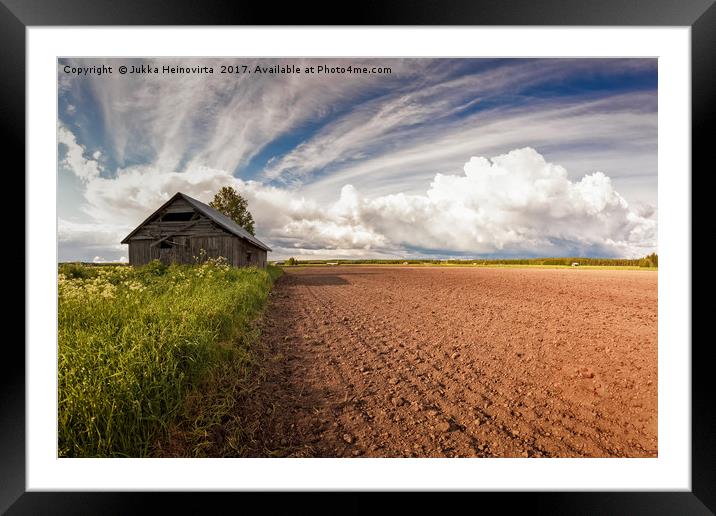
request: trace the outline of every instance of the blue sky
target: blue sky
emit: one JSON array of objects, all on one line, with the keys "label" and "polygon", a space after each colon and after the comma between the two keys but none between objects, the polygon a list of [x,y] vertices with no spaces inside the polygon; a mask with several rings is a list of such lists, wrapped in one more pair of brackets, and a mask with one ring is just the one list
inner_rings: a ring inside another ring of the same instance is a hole
[{"label": "blue sky", "polygon": [[[60,59],[58,66],[58,176],[59,260],[126,260],[127,250],[118,241],[177,190],[207,202],[222,185],[233,185],[246,196],[257,223],[257,236],[275,249],[271,257],[543,256],[547,255],[640,256],[657,249],[657,63],[655,59],[270,59],[240,60],[251,69],[257,64],[391,67],[388,74],[218,74],[221,64],[237,64],[235,59]],[[149,65],[212,66],[214,74],[116,74],[118,65]],[[116,73],[99,75],[65,73],[65,66],[113,65]]]}]

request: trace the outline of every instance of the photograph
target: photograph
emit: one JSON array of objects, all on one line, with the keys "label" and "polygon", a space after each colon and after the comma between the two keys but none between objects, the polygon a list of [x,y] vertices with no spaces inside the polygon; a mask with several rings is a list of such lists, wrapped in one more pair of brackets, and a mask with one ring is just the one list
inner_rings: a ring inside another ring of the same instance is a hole
[{"label": "photograph", "polygon": [[216,1],[129,2],[62,0],[0,0],[0,110],[12,193],[24,199],[24,238],[10,250],[24,261],[25,296],[13,304],[24,310],[24,346],[9,346],[0,394],[0,514],[125,514],[158,502],[170,512],[216,512],[250,494],[283,494],[290,511],[370,511],[373,493],[462,493],[479,502],[498,500],[507,511],[564,514],[711,514],[714,510],[716,447],[707,345],[693,338],[693,278],[694,177],[704,168],[714,121],[716,0],[550,1],[362,3],[352,11]]},{"label": "photograph", "polygon": [[658,458],[658,268],[659,60],[655,57],[596,58],[346,57],[57,57],[57,458],[70,458],[420,458]]}]

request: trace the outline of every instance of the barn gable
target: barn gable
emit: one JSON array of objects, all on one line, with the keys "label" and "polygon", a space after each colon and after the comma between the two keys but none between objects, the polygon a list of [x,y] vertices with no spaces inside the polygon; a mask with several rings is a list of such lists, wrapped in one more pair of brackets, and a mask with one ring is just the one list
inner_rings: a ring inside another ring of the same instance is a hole
[{"label": "barn gable", "polygon": [[166,263],[192,263],[193,259],[203,250],[210,257],[224,256],[233,265],[239,266],[246,265],[266,266],[266,252],[271,249],[261,242],[232,220],[209,206],[181,193],[177,193],[122,240],[121,244],[129,244],[129,260],[131,264],[144,264],[156,258]]},{"label": "barn gable", "polygon": [[204,234],[211,235],[221,234],[227,232],[208,217],[197,210],[183,198],[176,196],[155,212],[121,242],[125,244],[132,240],[155,240],[160,244],[173,236],[194,235]]}]

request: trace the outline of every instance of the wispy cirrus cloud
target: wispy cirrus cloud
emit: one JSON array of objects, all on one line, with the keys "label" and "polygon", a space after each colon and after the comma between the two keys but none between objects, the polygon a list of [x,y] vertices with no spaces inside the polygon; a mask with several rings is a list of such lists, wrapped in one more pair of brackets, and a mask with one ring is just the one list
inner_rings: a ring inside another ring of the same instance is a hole
[{"label": "wispy cirrus cloud", "polygon": [[[371,94],[377,89],[389,89],[396,80],[389,77],[378,83],[368,76],[326,80],[325,76],[310,75],[296,76],[254,76],[246,74],[178,75],[169,79],[159,74],[137,79],[128,75],[118,77],[114,75],[88,76],[75,80],[74,87],[67,87],[67,99],[82,102],[82,96],[91,95],[102,121],[103,130],[114,152],[118,166],[125,166],[143,158],[167,169],[196,165],[233,170],[246,162],[274,139],[298,125],[321,119],[361,96]],[[197,63],[185,60],[164,59],[160,60],[120,60],[124,63],[149,66],[209,64],[218,71],[221,65],[237,65],[236,60],[214,59]],[[307,65],[305,60],[270,60],[242,60],[252,70],[257,63],[265,66],[280,64]],[[90,65],[92,60],[78,59],[67,61],[73,66]]]},{"label": "wispy cirrus cloud", "polygon": [[[593,74],[607,64],[599,62],[596,66],[580,61],[551,60],[546,63],[530,61],[513,66],[500,67],[430,85],[387,95],[359,105],[338,119],[325,125],[319,132],[265,168],[262,177],[272,180],[279,178],[303,182],[328,168],[333,171],[384,158],[387,154],[394,159],[420,161],[424,150],[431,153],[434,147],[448,143],[452,148],[469,146],[472,151],[492,150],[501,145],[508,148],[520,141],[534,141],[532,134],[515,134],[514,130],[531,121],[541,124],[538,133],[542,139],[551,137],[551,141],[572,142],[575,136],[613,139],[613,125],[622,123],[616,119],[608,126],[578,119],[590,110],[604,115],[635,110],[648,116],[649,137],[653,139],[655,128],[654,112],[656,99],[655,93],[627,96],[623,99],[611,97],[607,100],[581,95],[560,95],[560,99],[521,97],[522,92],[548,82],[562,79],[568,74],[573,76],[588,70]],[[612,73],[616,70],[631,69],[638,65],[625,61],[610,64]],[[552,122],[574,120],[569,134],[561,134],[562,128]],[[478,138],[490,137],[491,147],[475,148]],[[641,138],[643,133],[631,132]]]},{"label": "wispy cirrus cloud", "polygon": [[442,125],[436,124],[421,130],[409,129],[406,134],[386,136],[387,143],[395,141],[390,151],[344,164],[316,178],[307,185],[308,190],[315,193],[339,189],[345,182],[366,182],[372,191],[410,188],[416,177],[424,180],[438,171],[455,171],[460,169],[466,156],[473,154],[492,154],[528,145],[541,149],[546,149],[569,162],[578,161],[587,149],[600,149],[589,161],[581,161],[582,166],[573,172],[579,174],[601,169],[614,177],[637,174],[653,177],[656,166],[656,119],[653,114],[655,95],[637,93],[614,98],[584,102],[546,102],[524,109],[498,109],[480,113]]},{"label": "wispy cirrus cloud", "polygon": [[[370,256],[436,254],[566,254],[639,255],[656,247],[656,61],[651,59],[516,60],[362,59],[350,64],[393,66],[393,73],[385,76],[277,75],[220,75],[60,77],[60,169],[61,257],[118,259],[123,251],[116,241],[177,190],[207,201],[223,184],[235,184],[249,199],[260,236],[282,255]],[[531,198],[526,204],[509,204],[498,189],[532,189],[566,212],[559,216]],[[315,64],[317,60],[271,60],[261,64]],[[189,66],[195,61],[170,59],[145,62]],[[593,214],[588,208],[590,198],[605,201]],[[538,168],[560,173],[543,177],[529,174]],[[507,171],[512,181],[497,180],[496,169]],[[234,60],[200,60],[215,67]],[[487,159],[480,173],[468,172]]]}]

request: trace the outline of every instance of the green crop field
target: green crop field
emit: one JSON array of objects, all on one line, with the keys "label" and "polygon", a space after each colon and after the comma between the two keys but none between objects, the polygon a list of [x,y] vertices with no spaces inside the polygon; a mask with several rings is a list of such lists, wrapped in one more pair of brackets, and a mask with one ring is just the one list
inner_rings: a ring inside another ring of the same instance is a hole
[{"label": "green crop field", "polygon": [[163,266],[157,261],[144,267],[114,266],[95,267],[78,264],[60,264],[58,279],[58,444],[60,457],[138,457],[151,455],[153,444],[161,440],[174,420],[181,415],[187,396],[195,394],[207,377],[250,371],[252,356],[251,344],[258,338],[254,323],[265,306],[272,283],[281,273],[280,269],[231,268],[219,262],[209,261],[201,265]]}]

